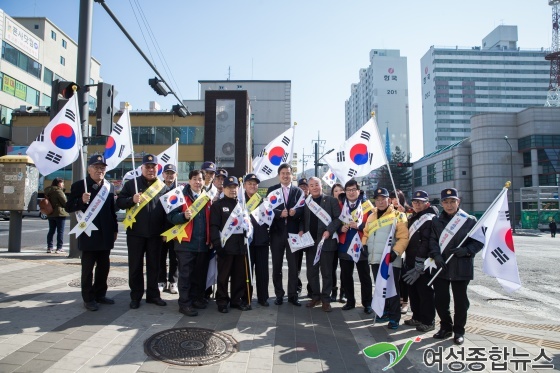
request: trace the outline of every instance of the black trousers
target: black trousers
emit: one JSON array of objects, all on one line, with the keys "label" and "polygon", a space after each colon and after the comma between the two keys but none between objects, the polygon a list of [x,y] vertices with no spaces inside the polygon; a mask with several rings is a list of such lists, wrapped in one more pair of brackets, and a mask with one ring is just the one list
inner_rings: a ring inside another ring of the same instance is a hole
[{"label": "black trousers", "polygon": [[[332,290],[332,262],[336,251],[321,251],[320,259],[317,264],[313,265],[317,250],[317,243],[315,245],[306,249],[306,263],[308,283],[310,284],[312,297],[313,300],[320,300],[324,302],[330,302],[330,297]],[[319,276],[320,271],[323,285],[321,290]]]},{"label": "black trousers", "polygon": [[194,252],[183,250],[177,250],[178,243],[175,243],[175,251],[177,256],[179,269],[178,286],[179,296],[178,303],[180,307],[191,307],[193,302],[196,300],[202,300],[206,286],[206,281],[208,270],[209,252]]},{"label": "black trousers", "polygon": [[411,285],[409,285],[409,295],[410,305],[412,312],[412,319],[419,321],[423,324],[430,325],[435,321],[435,314],[434,291],[431,286],[427,285],[431,278],[430,274],[424,273]]},{"label": "black trousers", "polygon": [[[445,330],[452,331],[457,334],[461,335],[465,335],[465,327],[467,319],[467,312],[470,305],[467,293],[467,287],[471,280],[461,281],[449,281],[438,277],[433,282],[435,297],[435,305],[440,321],[440,327]],[[454,317],[452,321],[450,311],[450,286],[453,293],[454,303]]]},{"label": "black trousers", "polygon": [[101,250],[99,251],[82,251],[81,256],[81,289],[82,297],[84,302],[90,302],[106,296],[107,288],[108,290],[107,280],[110,268],[110,250]]},{"label": "black trousers", "polygon": [[[409,300],[409,285],[405,282],[404,281],[401,276],[399,283],[400,298],[401,298],[403,302],[408,302]],[[403,259],[402,264],[401,273],[404,273],[403,274],[407,272],[409,268],[406,265],[405,261]]]},{"label": "black trousers", "polygon": [[354,281],[353,276],[354,266],[356,266],[361,285],[362,305],[365,307],[371,307],[372,299],[372,282],[370,274],[370,270],[367,260],[359,261],[356,263],[352,260],[340,259],[341,275],[340,274],[341,281],[341,285],[344,289],[347,300],[347,304],[355,306],[356,305],[356,301],[354,293]]},{"label": "black trousers", "polygon": [[283,286],[283,275],[282,270],[284,255],[286,256],[288,267],[288,278],[287,291],[288,297],[297,297],[297,287],[298,275],[297,270],[296,255],[290,250],[287,238],[289,237],[285,227],[281,232],[277,231],[271,234],[270,240],[271,242],[270,247],[273,267],[272,270],[272,278],[276,297],[283,297],[285,293]]},{"label": "black trousers", "polygon": [[[268,300],[269,296],[268,288],[269,284],[269,247],[264,245],[262,246],[250,246],[250,254],[253,276],[255,280],[256,284],[257,298],[260,303]],[[251,285],[251,298],[253,293],[253,289]]]},{"label": "black trousers", "polygon": [[[173,240],[171,241],[162,243],[162,247],[160,255],[159,269],[158,274],[158,283],[164,283],[168,282],[173,283],[177,283],[178,279],[178,263],[174,248],[174,244]],[[169,253],[169,270],[167,273],[167,256]]]},{"label": "black trousers", "polygon": [[159,269],[159,260],[162,241],[160,236],[148,237],[143,237],[127,235],[127,239],[129,272],[129,286],[131,290],[130,295],[132,300],[140,300],[144,293],[144,276],[143,272],[144,254],[146,257],[146,275],[147,279],[146,288],[146,299],[153,299],[160,298],[160,293],[158,289],[158,282],[157,278]]},{"label": "black trousers", "polygon": [[[400,290],[399,286],[400,278],[401,268],[397,267],[393,267],[393,279],[395,286],[397,294],[396,295],[385,300],[385,309],[388,316],[393,321],[399,322],[401,318],[400,305]],[[380,264],[373,264],[371,265],[374,282],[375,283]],[[401,260],[398,257],[397,260]]]},{"label": "black trousers", "polygon": [[[229,302],[232,307],[240,306],[242,304],[250,304],[248,296],[248,264],[246,255],[234,255],[223,253],[218,258],[218,274],[217,279],[216,302],[217,306],[227,306]],[[231,292],[228,294],[228,284],[231,283]]]},{"label": "black trousers", "polygon": [[[332,285],[333,289],[337,288],[337,275],[336,271],[340,260],[339,261],[338,251],[335,251],[332,265]],[[342,285],[341,287],[341,292],[342,290]]]}]

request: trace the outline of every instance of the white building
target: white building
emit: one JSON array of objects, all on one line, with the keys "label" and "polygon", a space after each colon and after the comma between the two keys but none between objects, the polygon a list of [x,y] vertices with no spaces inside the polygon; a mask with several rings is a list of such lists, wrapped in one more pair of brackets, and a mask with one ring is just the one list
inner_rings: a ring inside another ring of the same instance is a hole
[{"label": "white building", "polygon": [[470,48],[456,47],[431,47],[421,59],[423,130],[424,155],[443,148],[470,136],[470,119],[472,115],[489,112],[518,112],[528,107],[545,105],[550,75],[550,62],[544,59],[546,53],[543,49],[537,50],[521,50],[517,45],[518,37],[517,26],[500,25],[482,40],[482,45]]},{"label": "white building", "polygon": [[[1,83],[0,96],[0,153],[5,154],[5,145],[10,135],[9,127],[13,110],[19,109],[24,106],[34,109],[50,107],[51,85],[53,80],[58,79],[72,81],[76,81],[76,66],[78,46],[72,39],[48,19],[43,17],[25,17],[11,18],[0,9],[0,38],[2,42],[2,52],[0,60],[0,79]],[[100,82],[100,63],[92,58],[91,62],[90,79],[91,84]],[[90,106],[95,109],[95,101],[90,98]]]},{"label": "white building", "polygon": [[375,113],[380,133],[384,142],[386,141],[386,128],[389,132],[389,137],[392,153],[397,146],[408,155],[410,151],[407,64],[407,58],[400,56],[400,50],[372,49],[370,53],[370,66],[359,71],[359,83],[352,84],[350,97],[345,103],[345,133],[347,138],[353,134],[370,119],[372,110]]}]

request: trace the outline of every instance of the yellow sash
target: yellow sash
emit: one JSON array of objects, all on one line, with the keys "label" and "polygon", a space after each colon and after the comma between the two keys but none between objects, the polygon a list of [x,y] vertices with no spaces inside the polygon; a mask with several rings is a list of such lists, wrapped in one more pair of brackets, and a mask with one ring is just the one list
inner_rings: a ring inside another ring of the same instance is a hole
[{"label": "yellow sash", "polygon": [[369,235],[373,234],[375,231],[383,227],[393,224],[394,220],[397,219],[400,221],[404,221],[401,217],[401,213],[398,211],[392,211],[394,212],[389,215],[380,219],[377,219],[371,222],[367,225],[366,229]]},{"label": "yellow sash", "polygon": [[183,238],[188,238],[185,229],[188,224],[192,222],[194,218],[204,207],[210,200],[210,198],[204,190],[199,196],[193,203],[189,208],[192,214],[190,220],[180,225],[176,225],[160,235],[166,237],[166,242],[169,242],[175,238],[180,242],[181,242]]},{"label": "yellow sash", "polygon": [[249,200],[246,204],[246,207],[249,213],[252,213],[259,204],[262,199],[262,197],[257,193],[255,193]]},{"label": "yellow sash", "polygon": [[155,182],[141,195],[142,202],[133,206],[127,210],[125,219],[124,219],[123,223],[126,229],[130,227],[136,222],[135,217],[143,207],[147,204],[162,190],[165,185],[158,177]]},{"label": "yellow sash", "polygon": [[362,206],[363,214],[365,214],[372,210],[374,207],[371,201],[370,200],[366,200],[366,201],[362,203]]}]

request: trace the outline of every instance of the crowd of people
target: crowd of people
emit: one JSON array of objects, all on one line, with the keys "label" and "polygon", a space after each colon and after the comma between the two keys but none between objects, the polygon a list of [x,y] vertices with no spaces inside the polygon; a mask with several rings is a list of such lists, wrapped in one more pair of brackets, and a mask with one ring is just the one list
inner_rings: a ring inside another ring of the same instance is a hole
[{"label": "crowd of people", "polygon": [[[170,163],[163,168],[163,181],[157,177],[158,159],[149,153],[143,157],[140,176],[126,182],[116,199],[114,188],[105,178],[106,163],[102,155],[94,155],[89,159],[86,179],[73,183],[66,207],[67,212],[76,212],[78,223],[74,229],[86,233],[78,235],[78,247],[82,252],[82,296],[86,310],[97,311],[100,304],[114,304],[106,295],[110,260],[109,255],[117,236],[116,210],[125,208],[131,309],[138,309],[145,294],[146,303],[167,306],[160,294],[165,291],[178,295],[179,312],[192,317],[208,307],[213,293],[218,312],[228,313],[233,307],[245,312],[251,310],[254,290],[259,306],[269,307],[269,281],[271,277],[274,290],[273,304],[282,306],[285,300],[293,306],[302,306],[301,265],[306,265],[308,308],[320,306],[323,312],[332,312],[331,302],[340,301],[344,312],[357,307],[354,285],[354,268],[360,282],[361,305],[365,314],[372,314],[373,281],[379,281],[378,274],[392,273],[392,278],[387,279],[396,290],[395,295],[386,297],[383,314],[373,315],[377,323],[387,323],[388,329],[399,329],[401,317],[410,308],[412,316],[403,323],[423,333],[435,330],[436,311],[440,320],[439,330],[432,336],[437,339],[453,337],[456,344],[463,344],[469,304],[466,287],[473,278],[473,259],[483,244],[466,236],[477,220],[460,209],[458,190],[450,188],[441,191],[442,212],[431,206],[426,191],[415,190],[409,207],[401,190],[390,192],[381,186],[372,193],[373,205],[355,180],[332,186],[330,195],[324,194],[320,178],[300,179],[296,187],[292,182],[292,167],[287,163],[278,167],[278,184],[269,188],[264,198],[257,193],[260,178],[250,173],[239,179],[211,162],[204,162],[201,168],[190,172],[188,183],[182,189],[183,204],[167,212],[160,197],[177,188],[177,169]],[[261,204],[270,202],[270,195],[279,203],[272,209],[273,218],[265,224],[253,213]],[[313,238],[313,245],[294,251],[288,238],[308,233]],[[450,311],[450,289],[453,294],[454,316]],[[288,266],[286,283],[283,272],[285,260]],[[269,274],[269,254],[272,260],[272,275]],[[146,283],[144,283],[144,259],[146,267]],[[340,265],[340,282],[336,273]],[[390,264],[392,272],[385,271]]]}]

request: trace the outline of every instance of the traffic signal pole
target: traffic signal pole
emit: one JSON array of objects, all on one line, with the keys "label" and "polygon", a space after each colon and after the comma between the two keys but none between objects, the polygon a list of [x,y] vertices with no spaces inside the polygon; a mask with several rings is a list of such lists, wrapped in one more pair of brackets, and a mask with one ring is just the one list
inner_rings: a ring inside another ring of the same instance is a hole
[{"label": "traffic signal pole", "polygon": [[[85,88],[89,84],[90,76],[92,28],[93,0],[80,0],[79,21],[78,49],[77,64],[77,73],[76,80],[77,84],[84,88],[77,92],[78,96],[78,102],[80,113],[82,137],[86,138],[90,136],[89,129],[89,124],[88,89]],[[87,158],[87,145],[82,146],[82,156],[75,161],[72,167],[72,181],[74,182],[83,178],[84,172],[82,160]],[[77,239],[75,235],[70,235],[70,243],[69,258],[80,258],[80,251],[78,250]],[[71,228],[77,224],[77,220],[75,214],[71,214]]]}]

